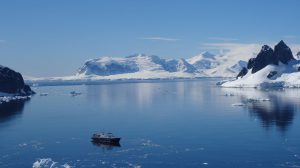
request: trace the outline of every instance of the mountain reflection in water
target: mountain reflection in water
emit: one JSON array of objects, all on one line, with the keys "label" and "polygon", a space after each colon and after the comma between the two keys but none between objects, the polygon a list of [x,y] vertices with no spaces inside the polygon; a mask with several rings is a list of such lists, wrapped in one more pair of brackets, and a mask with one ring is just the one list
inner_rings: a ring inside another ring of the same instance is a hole
[{"label": "mountain reflection in water", "polygon": [[285,132],[290,124],[291,124],[294,118],[295,114],[295,105],[292,103],[287,101],[283,101],[279,99],[279,98],[275,96],[270,96],[271,102],[254,102],[247,107],[249,107],[249,111],[251,116],[255,116],[260,119],[263,127],[269,128],[274,125],[279,128],[282,132]]},{"label": "mountain reflection in water", "polygon": [[114,144],[106,143],[101,143],[92,141],[91,140],[92,144],[105,150],[112,150],[113,148],[117,148],[121,147],[120,143],[112,143]]},{"label": "mountain reflection in water", "polygon": [[258,118],[261,122],[261,126],[268,129],[274,126],[278,128],[279,131],[284,133],[289,127],[292,123],[294,119],[295,115],[299,108],[299,104],[298,103],[299,99],[297,95],[299,95],[299,91],[294,89],[269,90],[249,89],[233,89],[225,88],[221,90],[227,94],[231,94],[238,99],[237,101],[243,102],[246,106],[249,112],[250,116]]},{"label": "mountain reflection in water", "polygon": [[0,123],[8,121],[15,118],[21,114],[24,108],[25,104],[26,101],[29,101],[27,100],[12,100],[14,101],[6,102],[2,102],[0,105]]}]

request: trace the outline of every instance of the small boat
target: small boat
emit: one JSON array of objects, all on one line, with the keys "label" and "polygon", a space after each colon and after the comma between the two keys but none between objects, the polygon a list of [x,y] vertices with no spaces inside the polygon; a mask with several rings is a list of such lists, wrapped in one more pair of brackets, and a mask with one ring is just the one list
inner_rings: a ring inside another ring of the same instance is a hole
[{"label": "small boat", "polygon": [[111,133],[95,133],[94,135],[93,133],[92,140],[92,141],[96,143],[111,144],[119,144],[120,139],[121,139],[120,137],[116,137]]}]

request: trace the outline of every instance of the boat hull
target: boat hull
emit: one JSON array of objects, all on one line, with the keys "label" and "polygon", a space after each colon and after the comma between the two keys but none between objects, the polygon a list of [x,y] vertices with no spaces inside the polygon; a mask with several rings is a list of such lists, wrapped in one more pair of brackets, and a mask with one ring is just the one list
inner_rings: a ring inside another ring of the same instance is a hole
[{"label": "boat hull", "polygon": [[119,142],[121,138],[92,138],[92,141],[96,143],[100,143],[111,144],[119,144]]}]

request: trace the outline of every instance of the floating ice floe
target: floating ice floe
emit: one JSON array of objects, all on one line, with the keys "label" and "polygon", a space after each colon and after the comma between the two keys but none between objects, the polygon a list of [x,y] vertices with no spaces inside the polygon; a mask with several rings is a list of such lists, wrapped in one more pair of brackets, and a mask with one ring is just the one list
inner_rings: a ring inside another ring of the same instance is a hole
[{"label": "floating ice floe", "polygon": [[145,140],[143,139],[144,142],[142,142],[143,147],[144,146],[154,147],[158,147],[161,145],[153,143],[151,140]]},{"label": "floating ice floe", "polygon": [[77,96],[83,94],[80,92],[72,91],[70,92],[71,96]]},{"label": "floating ice floe", "polygon": [[40,96],[48,96],[48,93],[40,93]]},{"label": "floating ice floe", "polygon": [[244,103],[233,103],[232,106],[246,106],[248,102],[249,103],[262,102],[270,101],[270,99],[266,98],[250,98],[246,99],[246,102]]},{"label": "floating ice floe", "polygon": [[227,93],[223,96],[233,96],[235,95],[231,93]]},{"label": "floating ice floe", "polygon": [[57,162],[54,161],[50,158],[43,158],[41,159],[37,159],[33,164],[32,168],[69,168],[73,167],[71,166],[70,165],[66,163],[61,165]]},{"label": "floating ice floe", "polygon": [[270,99],[268,98],[249,98],[246,100],[248,103],[259,102],[263,102],[270,101]]},{"label": "floating ice floe", "polygon": [[0,96],[0,104],[5,103],[6,101],[6,103],[11,101],[22,100],[26,100],[31,98],[31,96]]},{"label": "floating ice floe", "polygon": [[261,101],[270,101],[270,99],[266,98],[264,99],[258,99]]},{"label": "floating ice floe", "polygon": [[232,106],[246,106],[246,104],[242,103],[233,103]]}]

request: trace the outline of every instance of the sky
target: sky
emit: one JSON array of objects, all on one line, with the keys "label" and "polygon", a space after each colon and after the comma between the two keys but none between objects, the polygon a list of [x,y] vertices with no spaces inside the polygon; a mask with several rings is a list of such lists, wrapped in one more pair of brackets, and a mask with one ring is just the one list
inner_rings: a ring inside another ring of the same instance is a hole
[{"label": "sky", "polygon": [[12,68],[26,76],[42,77],[71,75],[75,74],[78,68],[84,64],[85,60],[105,56],[121,57],[138,53],[152,54],[165,58],[189,58],[207,50],[221,49],[229,45],[234,46],[253,44],[273,44],[282,39],[288,44],[293,45],[300,44],[300,31],[299,12],[300,0],[253,0],[249,1],[239,0],[108,0],[25,0],[0,0],[0,64]]}]

